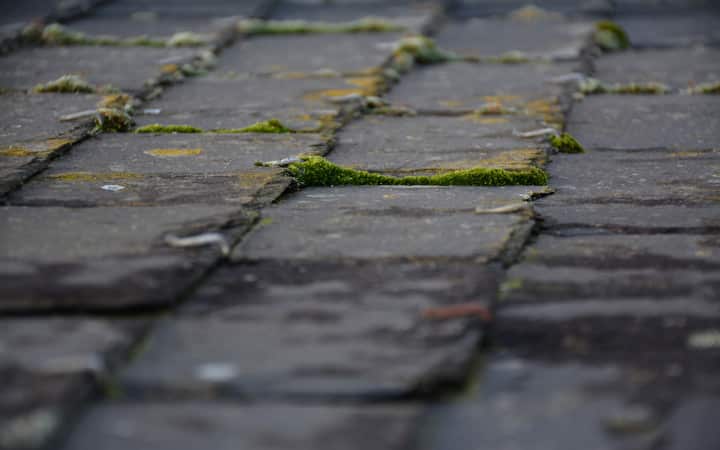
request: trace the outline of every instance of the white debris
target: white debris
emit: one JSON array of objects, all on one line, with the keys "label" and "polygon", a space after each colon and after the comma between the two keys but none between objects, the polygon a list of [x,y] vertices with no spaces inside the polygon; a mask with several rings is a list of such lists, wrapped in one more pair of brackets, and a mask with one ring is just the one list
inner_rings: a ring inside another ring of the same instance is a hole
[{"label": "white debris", "polygon": [[90,117],[94,116],[98,110],[92,109],[94,110],[86,110],[70,114],[64,115],[59,118],[60,121],[71,121],[83,118]]},{"label": "white debris", "polygon": [[197,367],[195,371],[195,377],[203,381],[212,382],[226,382],[231,380],[238,375],[239,371],[236,365],[229,363],[207,363]]},{"label": "white debris", "polygon": [[108,191],[115,192],[120,191],[125,189],[125,186],[119,185],[115,185],[109,184],[111,185],[105,185],[101,186],[101,189]]},{"label": "white debris", "polygon": [[284,158],[280,160],[273,160],[265,162],[259,162],[255,164],[262,167],[286,167],[291,164],[301,162],[302,160],[301,158],[295,156],[291,157]]},{"label": "white debris", "polygon": [[528,207],[527,203],[515,203],[493,208],[482,208],[478,207],[474,210],[476,214],[503,214],[519,212],[526,210]]},{"label": "white debris", "polygon": [[161,109],[159,108],[148,108],[146,109],[142,110],[143,114],[150,115],[157,115],[161,113]]},{"label": "white debris", "polygon": [[196,247],[217,244],[219,247],[223,256],[228,256],[230,253],[230,246],[223,234],[215,232],[210,232],[199,234],[194,236],[180,237],[171,234],[165,236],[165,241],[169,246],[182,248],[187,247]]},{"label": "white debris", "polygon": [[537,137],[549,135],[559,135],[558,131],[553,128],[549,127],[525,132],[520,132],[516,130],[513,130],[513,135],[518,137],[527,138]]}]

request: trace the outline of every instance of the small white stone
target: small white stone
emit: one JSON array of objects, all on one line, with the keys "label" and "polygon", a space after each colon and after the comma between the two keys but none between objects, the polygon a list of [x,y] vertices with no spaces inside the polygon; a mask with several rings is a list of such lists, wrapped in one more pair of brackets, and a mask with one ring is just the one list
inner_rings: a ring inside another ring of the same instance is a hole
[{"label": "small white stone", "polygon": [[125,187],[121,185],[104,185],[100,188],[107,191],[115,192],[120,191],[125,189]]},{"label": "small white stone", "polygon": [[209,363],[197,367],[195,373],[195,377],[203,381],[212,382],[223,382],[228,381],[236,377],[239,372],[238,368],[233,364],[229,363]]}]

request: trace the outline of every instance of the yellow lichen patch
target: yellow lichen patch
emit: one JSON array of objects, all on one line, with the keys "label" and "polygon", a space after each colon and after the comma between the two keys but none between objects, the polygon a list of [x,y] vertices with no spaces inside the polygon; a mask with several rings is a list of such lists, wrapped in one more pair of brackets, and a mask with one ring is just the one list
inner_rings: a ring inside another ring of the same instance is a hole
[{"label": "yellow lichen patch", "polygon": [[142,178],[142,175],[134,173],[124,172],[97,173],[85,172],[67,172],[48,176],[49,178],[60,181],[69,182],[92,182],[116,180],[130,180]]},{"label": "yellow lichen patch", "polygon": [[562,18],[561,14],[554,12],[548,11],[531,4],[528,4],[509,13],[509,18],[512,20],[529,22]]},{"label": "yellow lichen patch", "polygon": [[41,155],[41,157],[43,152],[35,152],[26,148],[20,147],[9,147],[4,149],[0,149],[0,156],[11,157],[29,157]]},{"label": "yellow lichen patch", "polygon": [[551,99],[540,99],[531,101],[527,103],[526,108],[528,114],[541,116],[546,123],[553,125],[561,125],[563,122],[563,114],[557,98],[553,98]]},{"label": "yellow lichen patch", "polygon": [[481,98],[488,103],[497,103],[502,105],[504,104],[516,102],[522,99],[522,97],[518,95],[496,95],[492,96],[485,96]]},{"label": "yellow lichen patch", "polygon": [[279,170],[274,170],[258,172],[243,172],[238,174],[238,186],[243,189],[259,189],[271,182],[281,171]]},{"label": "yellow lichen patch", "polygon": [[503,117],[488,117],[487,115],[477,114],[468,114],[461,117],[462,120],[466,120],[478,123],[485,125],[503,124],[508,122],[508,119]]},{"label": "yellow lichen patch", "polygon": [[378,95],[382,91],[383,87],[383,80],[379,77],[370,76],[366,77],[358,77],[348,78],[345,80],[347,83],[360,88],[363,90],[363,95],[372,96]]},{"label": "yellow lichen patch", "polygon": [[65,138],[53,138],[45,140],[45,149],[48,151],[54,151],[59,149],[65,146],[73,144],[74,142],[73,140]]},{"label": "yellow lichen patch", "polygon": [[160,69],[162,74],[173,74],[179,71],[180,69],[179,65],[175,64],[163,64]]},{"label": "yellow lichen patch", "polygon": [[437,165],[437,169],[444,170],[455,170],[475,167],[496,168],[512,170],[524,170],[533,167],[542,168],[546,162],[546,155],[543,150],[531,148],[520,148],[505,151],[490,157],[470,160],[466,160],[443,162]]},{"label": "yellow lichen patch", "polygon": [[312,91],[308,92],[302,96],[304,100],[314,101],[323,100],[353,95],[357,95],[362,96],[364,90],[356,88],[349,88],[347,89],[332,89]]},{"label": "yellow lichen patch", "polygon": [[143,152],[151,156],[160,157],[175,157],[196,156],[203,153],[203,149],[198,148],[192,149],[169,148],[165,149],[154,149]]},{"label": "yellow lichen patch", "polygon": [[465,104],[461,101],[457,100],[441,100],[437,102],[437,103],[443,106],[448,107],[460,107],[464,105]]},{"label": "yellow lichen patch", "polygon": [[115,94],[103,96],[98,105],[101,108],[109,108],[125,110],[130,104],[132,99],[129,95],[125,94]]},{"label": "yellow lichen patch", "polygon": [[669,154],[670,157],[685,158],[690,158],[699,157],[707,155],[708,154],[704,152],[694,151],[676,151],[678,152],[673,152]]}]

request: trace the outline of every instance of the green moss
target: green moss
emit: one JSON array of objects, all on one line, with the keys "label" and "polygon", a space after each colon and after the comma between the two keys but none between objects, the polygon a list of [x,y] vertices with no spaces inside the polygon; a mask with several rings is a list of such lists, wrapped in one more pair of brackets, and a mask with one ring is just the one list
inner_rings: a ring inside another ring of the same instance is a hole
[{"label": "green moss", "polygon": [[524,52],[518,51],[510,51],[502,54],[496,57],[490,57],[483,60],[491,63],[510,64],[515,64],[526,63],[530,61],[530,59]]},{"label": "green moss", "polygon": [[627,49],[630,45],[630,41],[628,36],[624,29],[614,22],[606,20],[596,22],[594,39],[596,44],[602,49],[608,51]]},{"label": "green moss", "polygon": [[212,130],[217,133],[295,133],[296,131],[287,127],[279,120],[275,118],[255,123],[247,127],[239,129],[224,129]]},{"label": "green moss", "polygon": [[699,84],[689,89],[688,92],[691,94],[713,94],[715,95],[720,94],[720,82],[711,82]]},{"label": "green moss", "polygon": [[583,147],[574,137],[567,133],[563,133],[559,136],[555,135],[550,137],[550,142],[559,152],[564,153],[584,153],[585,151]]},{"label": "green moss", "polygon": [[172,124],[164,125],[156,123],[140,127],[135,130],[136,133],[203,133],[203,129],[188,125],[180,125]]},{"label": "green moss", "polygon": [[126,38],[108,35],[92,36],[79,31],[75,31],[57,23],[53,23],[44,27],[31,26],[25,29],[23,34],[26,39],[47,44],[54,45],[113,46],[132,46],[165,47],[198,46],[206,45],[212,40],[210,35],[188,32],[178,32],[166,40],[154,39],[144,35]]},{"label": "green moss", "polygon": [[95,87],[82,78],[76,75],[64,75],[56,80],[43,84],[38,84],[33,88],[33,92],[40,93],[92,93],[96,91]]},{"label": "green moss", "polygon": [[610,86],[607,90],[607,92],[615,94],[630,94],[653,95],[664,94],[670,91],[670,88],[664,84],[656,82],[648,82],[644,83],[636,83],[618,84]]},{"label": "green moss", "polygon": [[207,45],[211,40],[211,36],[204,34],[197,33],[191,32],[179,32],[170,37],[166,42],[166,45],[170,47],[179,47],[198,46]]},{"label": "green moss", "polygon": [[404,27],[398,25],[383,19],[369,17],[350,22],[335,23],[323,22],[314,22],[301,20],[267,21],[252,19],[239,21],[237,28],[242,33],[257,35],[262,34],[297,34],[320,33],[344,33],[377,32],[404,31]]},{"label": "green moss", "polygon": [[396,43],[394,54],[395,62],[405,70],[407,63],[405,60],[410,57],[416,62],[420,64],[429,64],[460,60],[463,59],[454,53],[439,49],[433,40],[424,36],[409,36],[403,38]]},{"label": "green moss", "polygon": [[414,176],[396,177],[338,166],[322,157],[318,156],[303,157],[301,161],[290,164],[287,169],[288,173],[295,178],[301,185],[308,186],[368,185],[396,185],[477,186],[532,185],[546,185],[548,180],[547,174],[543,170],[535,168],[513,171],[502,169],[494,169],[482,167],[464,170],[459,170],[431,176]]},{"label": "green moss", "polygon": [[134,123],[132,117],[126,112],[122,110],[110,108],[98,108],[95,120],[95,131],[110,132],[123,132],[128,130]]}]

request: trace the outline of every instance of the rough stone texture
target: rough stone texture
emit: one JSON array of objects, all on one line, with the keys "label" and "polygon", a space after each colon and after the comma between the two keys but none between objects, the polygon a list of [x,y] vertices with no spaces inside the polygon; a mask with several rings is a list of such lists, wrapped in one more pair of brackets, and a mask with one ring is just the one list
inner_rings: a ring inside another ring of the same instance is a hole
[{"label": "rough stone texture", "polygon": [[[47,139],[56,138],[66,134],[83,123],[83,120],[64,122],[59,120],[62,116],[87,110],[95,109],[100,97],[93,95],[39,94],[29,95],[18,93],[5,93],[0,95],[0,149],[16,146],[22,146],[24,142],[33,143],[38,143]],[[34,150],[31,146],[28,150]]]},{"label": "rough stone texture", "polygon": [[250,450],[358,450],[371,448],[397,450],[407,448],[412,439],[419,410],[412,406],[375,406],[371,407],[299,405],[250,405],[203,402],[190,402],[178,404],[151,403],[147,404],[110,403],[94,409],[81,422],[76,433],[64,449],[69,450],[124,450],[129,447],[139,450],[204,450],[211,441],[215,450],[235,450],[239,448]]},{"label": "rough stone texture", "polygon": [[0,392],[0,450],[30,450],[51,448],[58,443],[58,436],[63,430],[69,418],[77,413],[78,406],[89,399],[93,389],[88,376],[80,375],[40,375],[9,367],[0,367],[0,380],[4,388]]},{"label": "rough stone texture", "polygon": [[[481,316],[474,312],[439,320],[425,316],[435,309],[469,304],[481,307],[488,304],[494,292],[494,278],[489,270],[462,264],[378,264],[339,264],[323,262],[312,264],[266,262],[222,268],[189,300],[181,317],[166,321],[156,330],[139,359],[121,374],[123,382],[131,390],[138,390],[151,396],[165,390],[172,392],[211,392],[211,388],[228,390],[228,395],[257,396],[305,396],[325,398],[398,398],[411,393],[429,391],[438,386],[461,382],[481,335]],[[213,375],[220,370],[224,375]]]},{"label": "rough stone texture", "polygon": [[[4,207],[1,212],[3,233],[0,242],[1,281],[0,286],[0,311],[16,313],[29,311],[96,310],[113,310],[141,307],[157,308],[171,304],[215,262],[220,254],[216,247],[210,248],[173,250],[166,248],[162,238],[167,233],[190,234],[234,224],[236,229],[227,231],[228,240],[232,241],[234,233],[242,233],[249,224],[249,219],[232,207],[194,205],[190,207],[120,208],[60,208]],[[38,274],[42,274],[43,283],[36,283]]]},{"label": "rough stone texture", "polygon": [[142,36],[147,36],[154,39],[166,39],[177,33],[186,32],[200,33],[212,39],[233,25],[232,19],[222,18],[174,17],[165,17],[161,15],[151,16],[145,10],[145,15],[120,15],[116,16],[99,13],[81,17],[66,24],[66,26],[72,30],[80,31],[92,36],[108,35],[126,38]]},{"label": "rough stone texture", "polygon": [[224,52],[219,59],[216,69],[218,73],[228,72],[232,73],[277,74],[287,73],[289,77],[298,77],[305,73],[321,71],[329,71],[346,74],[359,73],[374,73],[390,58],[392,51],[388,46],[402,37],[402,33],[358,33],[346,34],[320,34],[259,36],[246,40]]},{"label": "rough stone texture", "polygon": [[[137,92],[142,90],[146,82],[160,75],[162,66],[189,60],[197,53],[198,49],[179,49],[136,47],[93,47],[73,46],[71,47],[51,47],[25,48],[1,57],[0,62],[0,87],[7,89],[30,89],[41,83],[46,83],[68,74],[79,75],[95,86],[111,85],[124,91]],[[133,67],[132,71],[125,70],[129,67]]]},{"label": "rough stone texture", "polygon": [[512,130],[525,131],[535,127],[533,121],[516,117],[476,116],[471,115],[463,117],[393,117],[371,116],[352,122],[341,130],[337,138],[337,143],[328,159],[341,165],[357,167],[366,170],[399,173],[430,171],[440,171],[450,169],[464,169],[481,166],[513,169],[525,168],[534,163],[543,164],[545,157],[545,152],[537,140],[513,137]]},{"label": "rough stone texture", "polygon": [[240,133],[234,134],[109,134],[85,141],[74,148],[67,156],[53,163],[52,169],[46,173],[50,176],[68,173],[87,172],[103,174],[115,174],[120,182],[135,175],[156,174],[194,174],[203,175],[232,173],[256,169],[254,162],[276,160],[305,153],[325,154],[327,146],[319,136],[311,134]]},{"label": "rough stone texture", "polygon": [[370,259],[461,258],[485,261],[502,256],[502,251],[516,239],[523,240],[524,232],[513,237],[513,230],[526,230],[529,220],[526,213],[498,214],[477,214],[476,208],[484,209],[522,202],[522,195],[533,191],[531,187],[485,188],[461,187],[344,187],[307,189],[264,211],[266,225],[256,228],[234,252],[234,257],[244,259]]},{"label": "rough stone texture", "polygon": [[[6,203],[14,205],[51,206],[131,206],[201,204],[226,204],[250,207],[266,205],[278,198],[290,183],[290,178],[283,176],[278,169],[260,169],[252,171],[242,171],[229,174],[168,175],[146,175],[141,177],[118,180],[108,173],[95,175],[96,179],[92,181],[77,180],[73,181],[44,176],[36,178],[9,196]],[[45,173],[53,174],[52,170]]]},{"label": "rough stone texture", "polygon": [[67,375],[89,373],[102,374],[117,365],[124,357],[143,328],[143,321],[112,321],[77,318],[14,318],[0,320],[2,327],[0,334],[0,366],[15,367],[39,375]]},{"label": "rough stone texture", "polygon": [[468,401],[456,404],[433,406],[420,423],[421,435],[419,449],[462,450],[467,442],[472,442],[480,448],[491,448],[501,450],[523,448],[569,450],[579,448],[651,449],[658,448],[699,450],[713,448],[719,437],[716,428],[710,423],[710,417],[718,408],[717,396],[698,393],[687,395],[678,385],[679,373],[663,374],[663,368],[646,369],[608,364],[596,365],[567,362],[551,364],[508,356],[496,356],[484,369],[482,387],[472,394]]},{"label": "rough stone texture", "polygon": [[[568,131],[588,149],[612,149],[633,150],[659,148],[679,150],[693,150],[717,148],[720,143],[720,98],[708,95],[686,96],[665,95],[659,96],[624,96],[600,95],[588,97],[573,107],[573,111],[568,121]],[[653,132],[647,133],[650,128]]]},{"label": "rough stone texture", "polygon": [[689,47],[695,45],[717,45],[720,41],[720,12],[703,11],[698,13],[686,12],[667,14],[618,16],[616,20],[628,33],[633,46],[638,48]]},{"label": "rough stone texture", "polygon": [[592,151],[578,155],[567,155],[555,157],[549,167],[552,173],[552,185],[556,190],[556,195],[543,199],[541,205],[570,205],[582,203],[607,204],[612,203],[646,205],[707,205],[719,202],[720,179],[716,176],[720,159],[720,150],[694,151],[671,151],[660,149],[646,151]]},{"label": "rough stone texture", "polygon": [[422,67],[404,77],[403,82],[394,87],[388,97],[391,102],[426,111],[470,111],[478,109],[487,104],[498,102],[507,107],[516,107],[522,109],[528,109],[530,113],[542,114],[562,92],[561,86],[546,82],[551,78],[574,71],[574,63],[516,65],[512,64],[482,64],[454,63],[443,65]]},{"label": "rough stone texture", "polygon": [[675,49],[632,51],[613,53],[603,56],[596,61],[596,71],[593,76],[605,82],[618,83],[647,82],[660,82],[666,84],[675,89],[684,89],[700,83],[720,82],[720,51],[716,49],[701,47],[690,49]]},{"label": "rough stone texture", "polygon": [[473,19],[465,22],[451,23],[442,28],[436,37],[436,42],[441,48],[453,51],[462,55],[480,57],[498,56],[513,51],[519,51],[530,58],[577,59],[593,27],[590,23],[574,22],[561,19],[555,19],[532,21],[522,21],[487,19]]},{"label": "rough stone texture", "polygon": [[215,0],[207,1],[201,4],[191,0],[162,0],[158,1],[136,0],[127,0],[119,2],[110,2],[94,11],[99,16],[124,16],[129,17],[137,12],[155,13],[158,18],[168,17],[173,18],[194,18],[203,17],[207,18],[237,16],[246,16],[251,17],[264,15],[272,2],[267,0],[244,0],[240,1],[226,0]]},{"label": "rough stone texture", "polygon": [[197,78],[165,93],[162,98],[148,103],[145,108],[160,109],[160,114],[140,115],[136,118],[138,125],[157,123],[188,124],[206,129],[227,128],[242,128],[259,121],[277,118],[287,126],[298,129],[313,129],[337,118],[342,109],[341,105],[329,102],[328,98],[362,93],[362,88],[338,78],[307,79],[241,78],[229,79]]}]

